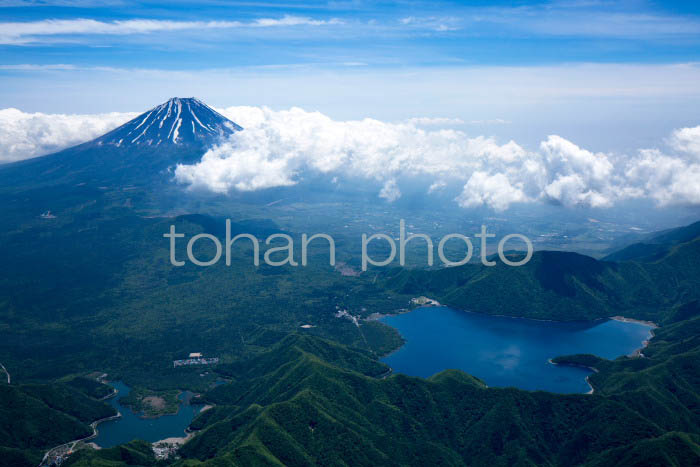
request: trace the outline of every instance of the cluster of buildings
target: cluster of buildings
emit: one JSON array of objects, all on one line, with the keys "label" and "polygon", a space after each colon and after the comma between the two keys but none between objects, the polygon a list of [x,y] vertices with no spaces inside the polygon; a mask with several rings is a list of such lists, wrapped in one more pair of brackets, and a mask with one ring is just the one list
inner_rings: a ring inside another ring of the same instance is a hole
[{"label": "cluster of buildings", "polygon": [[175,443],[170,443],[164,441],[152,444],[152,449],[155,457],[159,460],[165,460],[175,456],[181,444]]},{"label": "cluster of buildings", "polygon": [[441,304],[437,301],[424,296],[419,296],[421,297],[413,298],[410,300],[411,304],[422,306],[441,306]]},{"label": "cluster of buildings", "polygon": [[219,358],[215,357],[211,358],[205,358],[201,353],[197,352],[195,353],[190,353],[187,359],[173,361],[173,367],[187,366],[196,365],[211,365],[219,363]]}]

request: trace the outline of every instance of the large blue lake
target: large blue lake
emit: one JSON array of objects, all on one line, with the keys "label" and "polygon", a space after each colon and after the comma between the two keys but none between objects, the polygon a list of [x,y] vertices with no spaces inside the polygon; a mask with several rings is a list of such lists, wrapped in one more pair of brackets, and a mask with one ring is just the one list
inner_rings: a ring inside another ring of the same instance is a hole
[{"label": "large blue lake", "polygon": [[181,403],[178,413],[174,415],[167,415],[156,418],[143,418],[127,407],[120,404],[119,399],[129,394],[130,388],[122,382],[113,382],[109,384],[118,390],[117,396],[109,399],[109,403],[123,415],[118,419],[108,421],[98,424],[98,436],[92,441],[101,447],[106,448],[129,442],[135,439],[139,439],[153,442],[172,437],[185,437],[185,430],[202,407],[201,405],[190,405],[187,400],[187,393],[180,395]]},{"label": "large blue lake", "polygon": [[538,389],[561,393],[584,393],[591,390],[584,378],[591,372],[582,368],[552,365],[547,361],[556,356],[587,353],[610,359],[633,353],[650,335],[651,326],[642,324],[608,320],[604,321],[564,323],[492,316],[455,310],[445,307],[425,307],[404,314],[383,317],[381,321],[396,328],[406,341],[401,348],[381,360],[398,372],[414,376],[427,377],[446,369],[460,369],[483,380],[489,386],[505,387],[510,386],[530,390]]}]

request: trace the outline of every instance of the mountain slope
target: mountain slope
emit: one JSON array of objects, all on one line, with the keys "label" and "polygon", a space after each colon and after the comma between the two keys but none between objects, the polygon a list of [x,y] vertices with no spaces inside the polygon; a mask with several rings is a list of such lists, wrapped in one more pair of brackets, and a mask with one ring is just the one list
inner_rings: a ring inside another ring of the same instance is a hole
[{"label": "mountain slope", "polygon": [[639,261],[648,262],[657,261],[669,252],[672,246],[690,241],[700,236],[700,221],[690,225],[655,233],[650,235],[641,241],[627,246],[606,256],[603,260],[620,262],[629,261]]},{"label": "mountain slope", "polygon": [[118,147],[135,145],[158,146],[164,147],[170,145],[206,145],[243,129],[242,128],[195,98],[172,98],[167,101],[140,115],[130,121],[93,141],[92,145],[113,145]]},{"label": "mountain slope", "polygon": [[[288,349],[298,346],[298,339],[286,339],[267,353],[250,362],[252,368],[264,368],[256,360],[278,359],[277,368],[231,385],[217,387],[205,396],[207,401],[219,404],[214,412],[204,414],[193,424],[205,428],[182,449],[183,465],[337,465],[570,465],[601,464],[606,459],[619,459],[618,465],[631,465],[653,446],[657,449],[655,456],[693,463],[699,461],[696,404],[694,399],[680,399],[670,413],[666,405],[675,390],[662,378],[648,380],[647,397],[635,404],[640,392],[625,388],[603,391],[603,395],[563,395],[498,388],[488,389],[479,381],[459,371],[445,371],[427,380],[398,375],[383,379],[376,379],[305,353],[293,355]],[[622,358],[600,371],[602,377],[612,379],[620,377],[647,380],[638,363],[648,359]],[[685,366],[683,382],[700,374],[698,365]],[[663,365],[670,359],[662,358],[650,365]],[[337,354],[350,350],[338,345]]]},{"label": "mountain slope", "polygon": [[89,436],[94,432],[89,425],[93,421],[115,415],[114,408],[64,384],[54,383],[50,384],[11,385],[0,384],[0,465],[23,466],[33,466],[38,464],[44,451],[62,443]]},{"label": "mountain slope", "polygon": [[167,171],[178,163],[190,164],[198,161],[208,148],[242,128],[195,98],[174,98],[147,111],[112,131],[91,141],[49,155],[0,166],[0,192],[14,192],[54,185],[123,186],[146,185],[153,189],[171,181],[172,175]]},{"label": "mountain slope", "polygon": [[[569,319],[624,314],[631,317],[652,319],[662,325],[641,358],[625,358],[609,361],[589,356],[557,359],[557,363],[576,363],[595,366],[601,371],[591,377],[596,395],[564,395],[485,387],[479,380],[459,371],[446,371],[427,380],[396,375],[381,380],[382,367],[372,354],[310,336],[293,334],[263,348],[261,341],[257,356],[222,365],[221,372],[233,381],[204,393],[204,400],[216,404],[191,424],[201,431],[183,448],[181,465],[435,465],[600,465],[615,461],[620,465],[640,465],[644,459],[667,459],[669,464],[698,464],[697,439],[700,429],[700,391],[698,294],[700,241],[695,239],[673,246],[670,253],[656,263],[610,263],[570,253],[540,252],[523,268],[490,268],[474,265],[435,271],[395,271],[378,281],[378,287],[392,287],[402,295],[433,291],[440,301],[476,311]],[[102,452],[87,452],[74,459],[83,465],[100,465]],[[360,279],[352,295],[369,296]],[[206,297],[216,293],[216,281],[207,281]],[[152,299],[143,314],[152,313]],[[189,316],[195,307],[185,307]]]},{"label": "mountain slope", "polygon": [[388,289],[413,296],[426,295],[448,306],[482,313],[564,321],[602,318],[619,315],[660,322],[666,317],[659,310],[671,310],[674,306],[700,299],[700,236],[687,234],[671,241],[688,240],[684,242],[660,244],[667,252],[655,261],[628,261],[620,262],[602,261],[572,252],[536,251],[529,263],[519,267],[510,267],[500,263],[492,267],[473,264],[433,271],[401,269],[386,272],[383,283]]}]

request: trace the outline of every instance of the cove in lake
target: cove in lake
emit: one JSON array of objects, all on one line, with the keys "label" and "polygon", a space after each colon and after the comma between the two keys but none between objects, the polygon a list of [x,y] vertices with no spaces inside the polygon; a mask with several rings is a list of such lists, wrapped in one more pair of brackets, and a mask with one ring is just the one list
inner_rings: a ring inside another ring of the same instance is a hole
[{"label": "cove in lake", "polygon": [[103,422],[97,426],[98,436],[92,441],[104,449],[139,439],[153,442],[172,437],[185,437],[185,430],[202,407],[201,405],[190,405],[189,400],[191,393],[183,392],[179,397],[181,401],[178,413],[173,415],[166,415],[156,418],[143,418],[138,414],[133,412],[130,408],[119,403],[119,399],[128,395],[131,389],[121,381],[109,384],[119,391],[116,396],[109,399],[109,403],[122,414],[120,418]]},{"label": "cove in lake", "polygon": [[651,325],[611,320],[588,322],[554,322],[493,316],[455,310],[445,307],[425,307],[399,315],[382,317],[381,321],[396,328],[406,341],[401,348],[381,360],[397,372],[413,376],[426,377],[447,369],[459,369],[479,378],[489,386],[502,387],[516,387],[528,390],[543,390],[560,393],[585,393],[591,390],[584,378],[591,373],[588,369],[551,364],[547,360],[557,356],[577,354],[591,354],[610,359],[629,354],[642,347],[643,341],[650,338]]}]

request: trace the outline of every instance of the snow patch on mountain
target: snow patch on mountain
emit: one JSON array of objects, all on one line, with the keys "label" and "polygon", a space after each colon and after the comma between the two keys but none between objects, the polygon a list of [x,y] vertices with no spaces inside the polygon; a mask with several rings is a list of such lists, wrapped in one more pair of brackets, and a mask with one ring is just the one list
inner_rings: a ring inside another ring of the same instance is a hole
[{"label": "snow patch on mountain", "polygon": [[118,128],[96,140],[97,144],[122,146],[135,145],[159,146],[165,144],[174,144],[178,145],[211,143],[243,129],[239,126],[225,117],[195,98],[172,98],[166,102],[142,114]]}]

